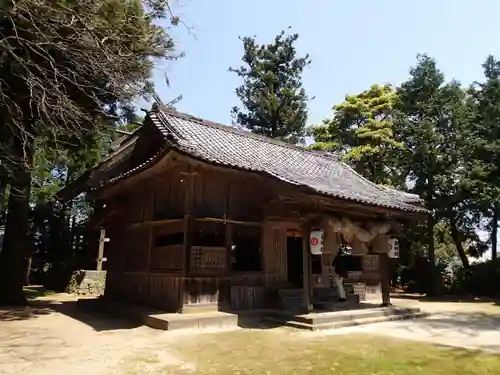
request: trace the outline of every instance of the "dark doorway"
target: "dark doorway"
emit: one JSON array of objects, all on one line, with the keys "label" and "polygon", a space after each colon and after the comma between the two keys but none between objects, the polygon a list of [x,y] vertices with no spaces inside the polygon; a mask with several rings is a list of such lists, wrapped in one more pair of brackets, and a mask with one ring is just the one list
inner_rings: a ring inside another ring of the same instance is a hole
[{"label": "dark doorway", "polygon": [[302,242],[303,242],[301,237],[287,237],[287,272],[288,280],[292,285],[294,287],[299,288],[303,288],[303,257]]}]

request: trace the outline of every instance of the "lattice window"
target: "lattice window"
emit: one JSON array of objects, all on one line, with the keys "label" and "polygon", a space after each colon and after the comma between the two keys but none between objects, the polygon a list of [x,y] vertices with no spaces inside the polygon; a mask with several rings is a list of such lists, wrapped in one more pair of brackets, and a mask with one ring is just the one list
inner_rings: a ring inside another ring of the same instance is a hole
[{"label": "lattice window", "polygon": [[210,247],[192,246],[190,254],[190,270],[192,271],[211,272],[209,273],[220,271],[226,269],[226,251],[225,247]]}]

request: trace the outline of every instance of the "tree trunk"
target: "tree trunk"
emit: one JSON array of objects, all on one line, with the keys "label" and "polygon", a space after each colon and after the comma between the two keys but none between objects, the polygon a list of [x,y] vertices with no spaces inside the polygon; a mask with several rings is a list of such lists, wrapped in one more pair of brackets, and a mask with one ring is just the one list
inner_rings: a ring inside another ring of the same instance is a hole
[{"label": "tree trunk", "polygon": [[28,255],[26,259],[25,279],[24,284],[26,286],[30,285],[30,277],[32,262],[32,255]]},{"label": "tree trunk", "polygon": [[23,292],[23,286],[25,279],[25,275],[24,258],[28,243],[29,207],[31,176],[30,166],[32,159],[32,150],[30,146],[26,152],[29,153],[27,163],[22,152],[19,152],[16,168],[13,172],[10,189],[6,226],[2,250],[0,253],[0,304],[13,305],[21,305],[26,304],[26,299]]},{"label": "tree trunk", "polygon": [[464,268],[470,268],[470,263],[465,251],[463,247],[463,244],[461,240],[459,232],[456,225],[456,221],[453,219],[451,219],[450,222],[451,236],[453,240],[457,250],[457,252],[461,260],[462,264]]},{"label": "tree trunk", "polygon": [[2,225],[5,219],[6,209],[6,204],[7,188],[7,184],[5,180],[0,180],[0,226]]},{"label": "tree trunk", "polygon": [[433,215],[431,214],[428,219],[427,224],[427,231],[428,253],[428,257],[430,264],[430,284],[428,288],[428,294],[431,296],[435,296],[439,294],[439,285],[440,281],[437,272],[436,265],[434,237],[434,232],[435,220]]},{"label": "tree trunk", "polygon": [[493,209],[493,215],[491,225],[491,235],[490,233],[491,238],[492,256],[492,260],[496,260],[497,258],[497,238],[498,226],[498,222],[500,218],[500,207],[496,204]]}]

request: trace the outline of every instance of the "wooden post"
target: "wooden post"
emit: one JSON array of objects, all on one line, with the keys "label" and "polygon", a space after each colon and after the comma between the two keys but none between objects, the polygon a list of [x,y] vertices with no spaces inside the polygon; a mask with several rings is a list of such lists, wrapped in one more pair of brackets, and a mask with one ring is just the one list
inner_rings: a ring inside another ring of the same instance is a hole
[{"label": "wooden post", "polygon": [[105,237],[105,229],[101,229],[100,232],[99,245],[98,249],[97,268],[98,271],[101,271],[103,262],[107,260],[104,257],[104,245],[107,241],[108,243],[110,239]]},{"label": "wooden post", "polygon": [[233,233],[234,225],[231,223],[226,223],[225,226],[225,235],[226,257],[226,272],[227,276],[230,276],[232,272],[232,255],[233,237]]},{"label": "wooden post", "polygon": [[389,260],[387,252],[379,254],[379,267],[381,279],[382,307],[386,307],[391,305],[390,298],[390,285],[389,264]]},{"label": "wooden post", "polygon": [[194,196],[194,192],[195,174],[191,172],[187,173],[180,173],[186,180],[184,212],[184,229],[183,252],[183,275],[187,275],[189,272],[190,257],[191,237],[190,235],[192,223],[193,206]]},{"label": "wooden post", "polygon": [[312,304],[311,291],[311,260],[309,240],[310,234],[310,227],[307,225],[305,225],[302,232],[303,242],[303,284],[304,296],[306,304],[307,310],[309,313],[313,308]]},{"label": "wooden post", "polygon": [[147,264],[147,270],[150,271],[151,269],[151,255],[153,243],[152,245],[153,228],[149,228],[148,241],[148,245]]}]

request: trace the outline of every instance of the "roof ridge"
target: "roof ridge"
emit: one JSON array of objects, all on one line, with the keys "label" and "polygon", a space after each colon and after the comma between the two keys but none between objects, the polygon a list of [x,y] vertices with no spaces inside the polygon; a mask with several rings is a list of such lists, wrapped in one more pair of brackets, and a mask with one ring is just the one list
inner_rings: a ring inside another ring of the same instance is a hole
[{"label": "roof ridge", "polygon": [[164,107],[154,106],[151,111],[154,112],[160,112],[184,119],[197,122],[202,125],[212,127],[235,134],[245,137],[272,144],[279,146],[297,150],[303,152],[305,152],[333,160],[338,160],[337,156],[331,153],[325,151],[311,150],[301,146],[295,145],[266,136],[243,130],[227,125],[207,120],[193,115],[178,111],[174,108],[170,107]]}]

